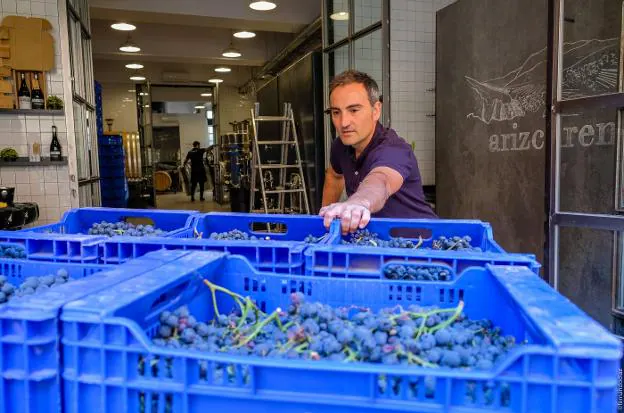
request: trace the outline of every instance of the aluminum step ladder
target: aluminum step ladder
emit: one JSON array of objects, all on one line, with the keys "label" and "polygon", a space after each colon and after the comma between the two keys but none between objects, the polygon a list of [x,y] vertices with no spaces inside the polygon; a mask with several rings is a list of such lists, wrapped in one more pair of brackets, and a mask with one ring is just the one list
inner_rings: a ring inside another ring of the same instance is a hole
[{"label": "aluminum step ladder", "polygon": [[[250,212],[277,213],[297,212],[310,214],[307,190],[304,177],[293,111],[290,103],[284,103],[282,116],[260,116],[258,104],[251,110],[253,133],[253,149],[251,179]],[[263,140],[258,136],[259,124],[266,122],[279,122],[281,126],[281,140],[272,139]],[[263,157],[260,150],[261,147],[272,146],[280,146],[280,163],[263,162]],[[255,194],[260,191],[263,206],[256,207]],[[290,195],[291,202],[290,211],[286,211],[285,198],[286,193]],[[298,195],[298,211],[293,211],[294,195]],[[289,165],[289,155],[294,146],[294,163]],[[291,182],[287,182],[288,173],[291,173]],[[296,173],[300,179],[292,179]],[[275,181],[277,181],[277,185],[268,185]],[[273,179],[275,172],[278,180]]]}]

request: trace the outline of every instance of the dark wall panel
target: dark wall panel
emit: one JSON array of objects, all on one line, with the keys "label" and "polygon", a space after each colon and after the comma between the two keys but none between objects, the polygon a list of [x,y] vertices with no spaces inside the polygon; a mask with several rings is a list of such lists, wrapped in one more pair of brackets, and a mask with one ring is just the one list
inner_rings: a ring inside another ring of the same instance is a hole
[{"label": "dark wall panel", "polygon": [[[287,102],[292,104],[299,141],[299,145],[312,214],[317,213],[320,207],[324,174],[324,156],[323,103],[322,56],[320,52],[313,52],[294,64],[266,86],[258,91],[257,99],[260,104],[261,114],[271,115],[281,113],[283,104]],[[279,135],[279,130],[271,130],[267,129],[267,133],[273,133]],[[279,153],[273,156],[279,158]]]},{"label": "dark wall panel", "polygon": [[546,36],[546,0],[499,1],[495,0],[462,0],[440,11],[437,16],[436,119],[436,206],[441,217],[478,218],[493,224],[495,237],[507,251],[530,252],[542,256],[544,208],[544,93],[546,74],[545,54]]}]

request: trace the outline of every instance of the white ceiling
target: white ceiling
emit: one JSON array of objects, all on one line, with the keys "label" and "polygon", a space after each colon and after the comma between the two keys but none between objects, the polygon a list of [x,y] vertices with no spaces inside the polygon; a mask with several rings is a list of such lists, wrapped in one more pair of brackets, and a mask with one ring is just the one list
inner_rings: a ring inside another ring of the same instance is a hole
[{"label": "white ceiling", "polygon": [[[131,84],[129,77],[132,71],[123,67],[127,62],[138,62],[146,65],[142,72],[154,83],[164,83],[163,72],[185,73],[184,82],[205,83],[209,78],[216,77],[224,79],[225,83],[236,86],[242,85],[251,77],[253,69],[261,66],[286,46],[299,31],[317,18],[321,10],[321,0],[275,0],[278,5],[276,9],[266,12],[255,11],[248,7],[249,0],[90,0],[90,6],[96,79],[104,84],[123,83]],[[131,54],[118,51],[118,47],[126,40],[127,33],[111,29],[110,24],[117,21],[124,21],[137,25],[137,30],[131,32],[132,40],[142,48],[141,52]],[[244,55],[235,59],[222,58],[221,52],[232,42]],[[258,35],[252,39],[237,39],[232,36],[233,32],[241,29],[252,30]],[[224,65],[233,68],[231,73],[216,73],[213,68]]]}]

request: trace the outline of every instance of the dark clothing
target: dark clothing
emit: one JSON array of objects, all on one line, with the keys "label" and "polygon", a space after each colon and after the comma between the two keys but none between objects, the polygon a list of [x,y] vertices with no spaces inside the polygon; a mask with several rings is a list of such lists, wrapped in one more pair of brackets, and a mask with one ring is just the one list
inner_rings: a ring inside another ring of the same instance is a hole
[{"label": "dark clothing", "polygon": [[349,196],[356,192],[360,184],[369,173],[376,167],[388,167],[394,169],[403,177],[404,181],[400,189],[388,199],[383,208],[372,215],[373,217],[394,218],[437,218],[430,206],[426,203],[423,191],[421,178],[416,159],[411,147],[405,140],[399,137],[393,129],[385,128],[378,122],[371,141],[356,161],[354,149],[350,146],[345,146],[338,137],[332,143],[330,158],[332,168],[339,174],[343,175],[347,194]]},{"label": "dark clothing", "polygon": [[191,181],[191,200],[195,201],[194,200],[195,198],[195,194],[197,187],[198,183],[199,184],[200,194],[200,200],[204,200],[204,186],[205,182],[201,181]]},{"label": "dark clothing", "polygon": [[191,174],[190,179],[191,183],[195,182],[203,184],[207,180],[203,160],[205,149],[201,148],[194,148],[188,152],[185,162],[190,160],[191,166]]}]

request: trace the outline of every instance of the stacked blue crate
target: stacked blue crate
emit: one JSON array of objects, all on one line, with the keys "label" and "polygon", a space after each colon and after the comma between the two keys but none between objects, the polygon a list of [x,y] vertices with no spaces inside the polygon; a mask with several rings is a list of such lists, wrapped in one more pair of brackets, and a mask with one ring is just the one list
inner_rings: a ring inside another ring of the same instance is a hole
[{"label": "stacked blue crate", "polygon": [[121,135],[100,135],[98,139],[100,170],[100,181],[102,204],[103,207],[119,208],[126,208],[128,199],[128,190],[127,181],[125,175],[125,163],[122,139]]}]

